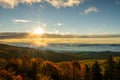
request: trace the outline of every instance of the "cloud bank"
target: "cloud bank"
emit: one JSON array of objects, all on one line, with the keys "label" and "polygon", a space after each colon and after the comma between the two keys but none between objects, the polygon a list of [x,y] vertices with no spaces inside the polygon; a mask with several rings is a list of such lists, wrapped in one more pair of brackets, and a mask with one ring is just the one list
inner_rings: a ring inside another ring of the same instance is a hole
[{"label": "cloud bank", "polygon": [[95,13],[99,12],[98,8],[94,7],[90,7],[86,9],[81,13],[84,14],[89,14],[95,12]]},{"label": "cloud bank", "polygon": [[75,5],[76,6],[83,2],[85,0],[0,0],[0,5],[4,8],[12,8],[16,7],[19,3],[23,3],[24,5],[24,3],[32,5],[33,3],[37,3],[46,2],[57,8],[64,7],[70,7]]}]

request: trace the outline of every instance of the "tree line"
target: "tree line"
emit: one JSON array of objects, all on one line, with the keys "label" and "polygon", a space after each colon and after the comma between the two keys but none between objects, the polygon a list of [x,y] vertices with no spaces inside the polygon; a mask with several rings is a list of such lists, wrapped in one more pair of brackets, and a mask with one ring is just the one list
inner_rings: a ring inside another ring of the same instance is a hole
[{"label": "tree line", "polygon": [[74,60],[70,62],[59,63],[55,63],[50,61],[44,60],[40,58],[34,58],[30,59],[29,57],[25,56],[21,58],[2,59],[4,58],[1,58],[0,61],[0,80],[120,80],[120,60],[118,60],[114,61],[112,56],[109,56],[109,57],[105,62],[101,64],[96,60],[95,60],[93,64],[80,64],[80,62],[75,60]]}]

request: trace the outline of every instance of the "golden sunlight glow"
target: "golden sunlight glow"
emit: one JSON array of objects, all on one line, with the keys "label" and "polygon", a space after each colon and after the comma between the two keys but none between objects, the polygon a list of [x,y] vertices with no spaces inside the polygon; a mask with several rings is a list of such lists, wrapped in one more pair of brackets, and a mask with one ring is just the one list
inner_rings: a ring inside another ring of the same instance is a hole
[{"label": "golden sunlight glow", "polygon": [[31,44],[31,45],[38,46],[44,46],[42,47],[47,46],[47,43],[44,38],[45,35],[42,35],[46,32],[45,31],[44,29],[40,27],[35,27],[37,28],[32,29],[30,33],[29,33],[27,37],[28,39],[29,40],[30,38],[30,42],[28,41],[28,43],[32,43]]},{"label": "golden sunlight glow", "polygon": [[42,35],[44,33],[44,29],[43,29],[39,27],[33,30],[35,31],[33,33],[38,35]]}]

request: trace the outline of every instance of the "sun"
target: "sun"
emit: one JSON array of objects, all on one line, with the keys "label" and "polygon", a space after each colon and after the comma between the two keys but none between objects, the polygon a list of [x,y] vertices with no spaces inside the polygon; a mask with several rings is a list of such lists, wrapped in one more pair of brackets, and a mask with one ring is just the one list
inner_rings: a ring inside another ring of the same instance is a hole
[{"label": "sun", "polygon": [[34,34],[41,35],[45,32],[44,29],[43,29],[39,27],[34,29]]}]

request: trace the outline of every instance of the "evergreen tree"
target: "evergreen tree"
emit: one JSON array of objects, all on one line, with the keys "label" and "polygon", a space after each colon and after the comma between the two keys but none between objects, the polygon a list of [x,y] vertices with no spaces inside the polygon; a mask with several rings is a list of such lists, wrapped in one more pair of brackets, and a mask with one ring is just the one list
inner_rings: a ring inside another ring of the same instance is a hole
[{"label": "evergreen tree", "polygon": [[120,59],[116,65],[116,70],[115,68],[116,73],[116,75],[115,73],[116,79],[114,80],[120,80]]},{"label": "evergreen tree", "polygon": [[90,70],[87,64],[85,66],[84,79],[85,80],[90,80]]},{"label": "evergreen tree", "polygon": [[91,79],[94,80],[102,80],[102,76],[100,67],[97,61],[94,61],[96,62],[92,65],[91,72]]},{"label": "evergreen tree", "polygon": [[107,80],[115,80],[115,62],[113,60],[112,56],[108,56],[110,57],[106,60],[105,72],[104,75],[104,79]]}]

